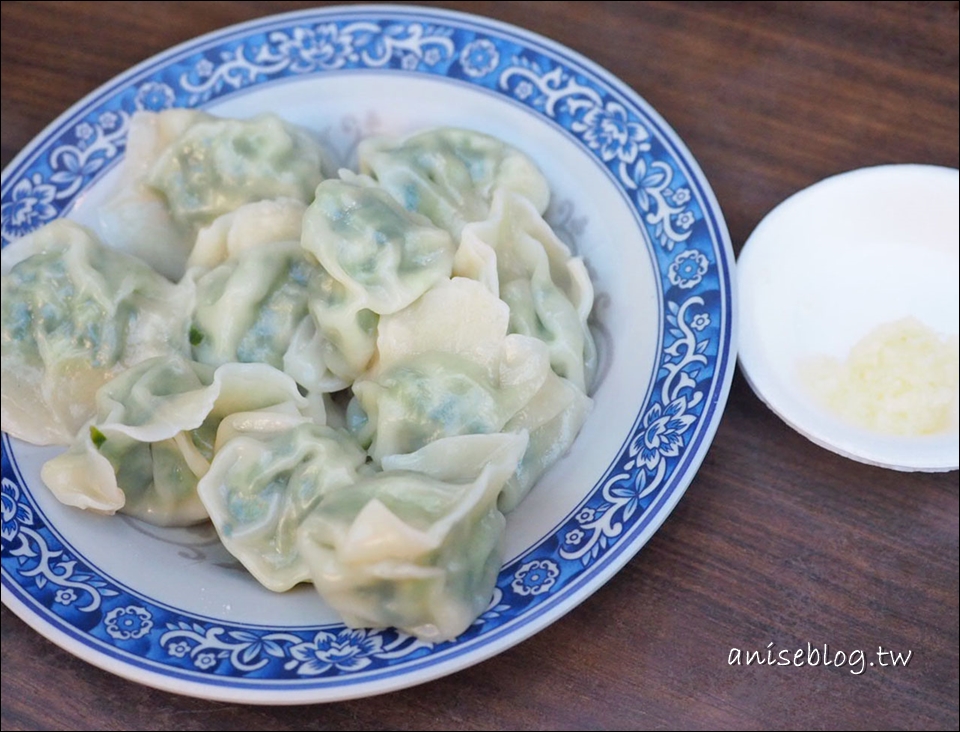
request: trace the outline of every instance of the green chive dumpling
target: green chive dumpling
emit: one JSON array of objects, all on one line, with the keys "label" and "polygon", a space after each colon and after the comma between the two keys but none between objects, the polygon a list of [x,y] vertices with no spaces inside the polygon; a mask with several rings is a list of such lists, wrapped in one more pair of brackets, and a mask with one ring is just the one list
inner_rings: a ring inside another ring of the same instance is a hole
[{"label": "green chive dumpling", "polygon": [[296,537],[300,523],[330,491],[342,488],[350,489],[365,470],[366,455],[347,432],[321,425],[292,421],[286,424],[273,421],[238,430],[229,420],[223,424],[232,435],[224,437],[209,471],[199,483],[198,492],[226,548],[268,589],[281,593],[310,578],[310,573],[300,557]]},{"label": "green chive dumpling", "polygon": [[318,259],[323,271],[311,299],[310,307],[319,333],[324,340],[324,360],[331,371],[346,382],[351,382],[364,372],[374,355],[379,317],[402,310],[434,286],[450,277],[455,247],[450,235],[423,217],[405,210],[384,191],[378,188],[332,179],[318,185],[315,200],[307,209],[303,222],[302,247]]},{"label": "green chive dumpling", "polygon": [[463,632],[488,605],[501,565],[505,519],[495,503],[503,485],[514,472],[527,444],[527,434],[523,433],[469,436],[475,443],[459,451],[449,444],[435,443],[424,448],[426,455],[413,456],[393,469],[371,475],[352,485],[327,493],[302,523],[298,533],[298,549],[322,598],[337,610],[348,625],[356,627],[395,627],[430,642],[449,640]]},{"label": "green chive dumpling", "polygon": [[126,153],[117,194],[100,209],[100,228],[109,245],[139,256],[172,280],[181,278],[199,230],[247,203],[285,198],[305,203],[311,202],[316,185],[322,180],[323,153],[320,145],[304,131],[269,113],[249,119],[222,119],[197,110],[173,109],[160,112],[137,112],[131,119]]},{"label": "green chive dumpling", "polygon": [[474,278],[490,287],[510,308],[510,332],[537,338],[548,345],[552,369],[585,392],[589,389],[596,369],[597,351],[586,321],[593,306],[593,288],[583,260],[574,256],[529,201],[518,195],[501,191],[495,195],[489,219],[465,226],[453,273]]},{"label": "green chive dumpling", "polygon": [[249,119],[220,119],[198,112],[195,120],[162,151],[147,175],[146,184],[163,197],[175,222],[194,227],[210,224],[216,218],[251,202],[285,197],[305,202],[312,200],[314,190],[322,178],[323,155],[320,147],[304,132],[269,113]]},{"label": "green chive dumpling", "polygon": [[498,139],[475,131],[452,128],[442,128],[417,134],[401,141],[385,137],[370,138],[359,145],[360,172],[370,175],[407,209],[424,215],[458,239],[464,225],[487,218],[494,193],[498,190],[511,191],[526,198],[541,213],[547,208],[550,194],[547,182],[537,167],[529,157]]},{"label": "green chive dumpling", "polygon": [[308,208],[303,221],[302,246],[313,254],[328,273],[351,292],[364,296],[367,308],[380,315],[400,311],[442,279],[450,278],[455,247],[450,235],[420,215],[405,210],[384,191],[378,188],[331,179],[317,186],[315,200]]},{"label": "green chive dumpling", "polygon": [[158,357],[141,363],[120,374],[97,392],[97,415],[79,431],[69,450],[44,464],[40,477],[62,503],[107,514],[120,511],[158,526],[184,526],[207,520],[207,513],[197,495],[197,482],[209,469],[216,447],[217,428],[226,416],[263,410],[306,419],[317,417],[290,377],[264,364],[227,364],[217,369],[179,357]]},{"label": "green chive dumpling", "polygon": [[313,294],[320,286],[316,281],[325,274],[310,254],[302,249],[297,241],[285,241],[246,249],[210,270],[191,270],[188,275],[196,281],[196,304],[191,322],[190,339],[193,359],[215,366],[231,362],[268,364],[291,375],[309,392],[319,394],[343,389],[348,383],[329,372],[325,365],[322,348],[309,307]]},{"label": "green chive dumpling", "polygon": [[94,415],[96,391],[122,370],[154,356],[186,353],[189,309],[193,299],[188,286],[177,287],[134,257],[108,249],[87,229],[69,220],[58,220],[3,249],[2,300],[0,311],[2,334],[2,429],[34,444],[69,444],[82,425]]}]

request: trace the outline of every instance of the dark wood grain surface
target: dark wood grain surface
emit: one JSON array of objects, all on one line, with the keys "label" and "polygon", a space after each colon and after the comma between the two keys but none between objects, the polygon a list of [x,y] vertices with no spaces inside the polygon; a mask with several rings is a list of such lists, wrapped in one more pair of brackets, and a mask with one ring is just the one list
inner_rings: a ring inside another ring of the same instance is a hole
[{"label": "dark wood grain surface", "polygon": [[[3,730],[74,729],[318,729],[937,728],[958,728],[958,474],[904,474],[851,462],[808,443],[765,408],[738,375],[714,445],[681,503],[645,548],[599,592],[543,632],[498,656],[441,680],[379,697],[314,706],[256,707],[183,697],[139,686],[80,661],[34,632],[4,606],[2,613],[2,724]],[[490,16],[534,30],[586,55],[631,85],[665,117],[697,157],[722,206],[737,251],[763,215],[795,191],[832,174],[877,163],[912,162],[958,167],[958,3],[821,3],[445,2],[434,4]],[[2,157],[3,165],[69,105],[125,69],[179,42],[239,21],[324,2],[2,2]],[[878,646],[913,654],[906,668],[869,668],[857,676],[849,668],[729,666],[731,648],[764,650],[771,641],[776,649],[828,644],[831,649],[876,651]]]}]

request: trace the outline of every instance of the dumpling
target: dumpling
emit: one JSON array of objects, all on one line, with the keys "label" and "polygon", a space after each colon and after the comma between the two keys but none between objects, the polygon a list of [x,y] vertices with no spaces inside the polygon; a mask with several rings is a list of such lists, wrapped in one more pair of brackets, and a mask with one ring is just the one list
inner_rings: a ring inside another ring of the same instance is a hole
[{"label": "dumpling", "polygon": [[309,300],[320,285],[315,282],[323,274],[313,257],[302,249],[297,241],[286,241],[247,249],[209,271],[191,270],[188,276],[196,278],[196,304],[191,323],[190,336],[193,358],[200,362],[216,366],[229,362],[265,363],[290,373],[307,391],[321,393],[339,390],[348,385],[325,368],[323,357],[323,344],[318,342],[317,328],[309,311]]},{"label": "dumpling", "polygon": [[217,217],[212,223],[200,229],[187,262],[187,268],[198,266],[212,268],[250,248],[286,241],[300,241],[303,215],[306,209],[306,204],[298,200],[287,198],[273,199],[244,204],[235,210]]},{"label": "dumpling", "polygon": [[348,424],[376,461],[386,466],[391,457],[415,451],[433,442],[460,435],[478,435],[525,430],[530,434],[529,445],[515,475],[508,480],[498,502],[502,512],[513,510],[547,468],[569,449],[591,407],[591,400],[574,384],[551,371],[548,347],[541,340],[518,334],[507,334],[509,315],[508,307],[477,281],[456,277],[433,288],[408,308],[380,319],[377,362],[354,386],[354,398],[348,408]]},{"label": "dumpling", "polygon": [[96,390],[122,370],[153,356],[187,352],[188,311],[193,299],[189,284],[177,287],[133,257],[107,249],[88,230],[68,220],[58,220],[3,249],[2,304],[2,429],[35,444],[69,444],[82,425],[94,414]]},{"label": "dumpling", "polygon": [[223,422],[218,437],[219,448],[209,471],[199,483],[198,492],[226,548],[268,589],[281,592],[310,579],[310,572],[300,557],[296,536],[301,522],[329,491],[352,486],[364,470],[366,456],[346,431],[292,419],[278,419],[272,415],[247,415],[232,416]]},{"label": "dumpling", "polygon": [[432,643],[451,639],[463,632],[488,604],[502,563],[502,539],[506,521],[495,505],[503,484],[514,473],[527,441],[526,433],[478,436],[485,440],[463,448],[463,460],[451,459],[451,445],[429,445],[422,454],[409,457],[405,466],[364,477],[354,485],[328,492],[304,520],[298,532],[298,549],[322,598],[336,609],[348,625],[356,627],[395,627]]},{"label": "dumpling", "polygon": [[198,120],[206,116],[197,110],[171,109],[160,113],[136,112],[129,121],[126,147],[116,194],[98,209],[98,229],[103,238],[110,246],[137,257],[171,280],[178,280],[183,275],[186,261],[194,241],[195,231],[174,220],[163,197],[148,187],[146,181],[154,163],[168,146]]},{"label": "dumpling", "polygon": [[268,113],[246,120],[216,118],[201,111],[176,109],[158,113],[140,112],[132,117],[122,182],[117,196],[100,210],[100,224],[105,240],[114,247],[138,255],[172,280],[181,277],[199,229],[243,205],[257,201],[287,198],[306,203],[312,199],[314,189],[322,178],[323,153],[319,145],[301,130]]},{"label": "dumpling", "polygon": [[445,437],[529,431],[530,443],[516,474],[506,482],[499,508],[507,513],[516,507],[548,467],[568,451],[591,409],[593,401],[568,380],[551,372],[545,348],[536,340],[513,334],[504,339],[498,379],[491,380],[486,370],[469,359],[447,353],[432,352],[412,357],[381,373],[375,381],[357,382],[347,413],[348,425],[376,462],[386,465],[392,456],[410,453]]},{"label": "dumpling", "polygon": [[426,219],[403,209],[385,192],[377,188],[331,179],[318,185],[315,200],[308,208],[303,221],[302,247],[318,259],[323,271],[312,296],[310,307],[319,332],[326,341],[325,361],[332,371],[346,381],[351,382],[365,370],[375,352],[376,330],[380,316],[400,311],[451,274],[455,246],[449,234],[433,225]]},{"label": "dumpling", "polygon": [[454,354],[464,357],[487,369],[492,377],[497,373],[503,339],[507,336],[510,315],[508,306],[492,294],[480,283],[464,277],[455,277],[440,282],[402,311],[381,317],[379,324],[377,342],[378,359],[374,371],[381,371],[411,356],[429,352],[440,352]]},{"label": "dumpling", "polygon": [[407,209],[423,214],[458,239],[465,224],[486,219],[494,193],[498,190],[510,191],[522,196],[542,214],[549,202],[549,186],[537,167],[526,155],[497,139],[481,133],[462,129],[443,128],[417,134],[403,141],[383,137],[364,140],[359,147],[360,171],[370,175]]},{"label": "dumpling", "polygon": [[541,388],[549,370],[546,354],[536,341],[519,336],[508,336],[503,343],[496,376],[492,377],[486,367],[459,354],[430,351],[409,357],[377,373],[375,378],[356,382],[353,388],[354,394],[347,411],[348,425],[375,461],[380,462],[385,456],[412,452],[441,437],[500,432],[508,422]]},{"label": "dumpling", "polygon": [[580,431],[592,407],[593,401],[571,382],[550,372],[541,387],[531,400],[514,415],[504,426],[505,431],[527,431],[530,437],[528,446],[514,476],[507,481],[498,499],[498,508],[506,514],[517,507],[549,467],[567,453]]},{"label": "dumpling", "polygon": [[303,221],[302,246],[313,254],[328,273],[352,293],[365,296],[368,308],[379,315],[397,312],[411,303],[440,280],[450,277],[455,246],[449,234],[433,225],[425,218],[403,209],[382,189],[331,179],[318,185],[314,202],[309,206]]},{"label": "dumpling", "polygon": [[502,191],[495,195],[489,219],[465,226],[454,268],[454,274],[473,277],[490,287],[496,282],[495,293],[510,306],[510,331],[537,338],[547,344],[550,351],[551,366],[558,375],[568,379],[583,391],[587,391],[596,368],[596,348],[586,322],[593,304],[593,288],[582,259],[573,256],[530,202],[520,196]]},{"label": "dumpling", "polygon": [[385,371],[375,380],[358,381],[354,386],[354,397],[347,410],[348,425],[377,462],[388,455],[413,451],[440,437],[465,434],[498,432],[512,415],[509,408],[501,405],[496,385],[490,382],[484,369],[466,359],[448,354],[429,353],[410,358],[401,365]]},{"label": "dumpling", "polygon": [[301,396],[294,381],[282,373],[263,364],[228,364],[217,369],[179,357],[159,357],[142,362],[121,374],[97,391],[97,415],[80,430],[69,450],[43,465],[41,477],[57,498],[65,504],[105,513],[120,511],[159,526],[183,526],[206,520],[207,514],[196,493],[197,480],[208,471],[215,449],[215,438],[219,424],[227,415],[264,409],[304,419],[323,416],[311,413],[308,401]]},{"label": "dumpling", "polygon": [[194,227],[208,224],[219,216],[235,210],[245,203],[283,197],[309,202],[322,176],[323,155],[319,146],[306,133],[270,114],[263,114],[247,120],[219,119],[201,113],[194,122],[166,147],[151,168],[145,183],[163,197],[175,221]]}]

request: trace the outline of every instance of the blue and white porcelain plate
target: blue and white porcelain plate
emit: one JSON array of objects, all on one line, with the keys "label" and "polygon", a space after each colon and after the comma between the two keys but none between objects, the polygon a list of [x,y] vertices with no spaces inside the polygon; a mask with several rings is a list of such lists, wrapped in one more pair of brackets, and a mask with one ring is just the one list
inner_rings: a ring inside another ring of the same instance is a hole
[{"label": "blue and white porcelain plate", "polygon": [[596,591],[644,545],[680,499],[709,447],[726,401],[735,361],[734,258],[719,207],[696,161],[663,119],[631,89],[587,59],[542,37],[489,19],[418,7],[358,5],[269,17],[208,35],[154,57],[100,88],[62,115],[6,168],[2,182],[2,237],[4,245],[59,216],[95,223],[92,212],[116,179],[132,112],[197,106],[216,114],[245,117],[268,109],[319,134],[342,163],[349,165],[358,139],[373,133],[402,133],[438,124],[468,127],[498,136],[534,157],[551,183],[554,197],[547,217],[561,236],[585,258],[598,294],[593,319],[602,361],[594,409],[571,452],[549,471],[508,521],[506,559],[490,606],[464,635],[451,642],[430,644],[390,630],[347,630],[309,587],[273,595],[239,570],[209,527],[175,530],[151,528],[131,519],[93,515],[57,504],[40,480],[39,468],[56,450],[31,446],[2,435],[2,601],[39,632],[83,659],[125,677],[166,690],[218,700],[271,704],[321,702],[381,693],[440,677],[492,656],[547,626]]}]

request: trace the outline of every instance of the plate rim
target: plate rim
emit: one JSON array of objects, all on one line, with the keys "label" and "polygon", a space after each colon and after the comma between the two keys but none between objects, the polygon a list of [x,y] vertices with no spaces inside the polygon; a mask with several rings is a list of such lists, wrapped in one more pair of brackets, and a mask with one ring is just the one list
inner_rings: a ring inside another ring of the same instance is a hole
[{"label": "plate rim", "polygon": [[[632,103],[657,128],[658,138],[669,151],[672,160],[682,165],[705,205],[704,218],[709,217],[720,286],[724,331],[718,333],[718,351],[713,369],[721,374],[711,378],[708,399],[697,422],[697,435],[673,470],[679,477],[670,491],[661,491],[642,513],[649,519],[631,528],[631,539],[619,541],[614,552],[606,554],[600,571],[579,574],[564,590],[563,596],[535,615],[524,615],[498,628],[494,637],[419,669],[416,678],[408,679],[409,673],[391,674],[389,668],[380,680],[359,682],[347,678],[342,685],[309,686],[292,689],[279,686],[262,694],[230,677],[212,693],[209,680],[198,681],[147,669],[143,675],[127,673],[129,665],[72,638],[61,628],[28,607],[3,568],[3,602],[31,627],[78,657],[108,671],[166,691],[217,700],[272,704],[294,704],[348,699],[400,689],[441,677],[496,655],[559,619],[594,593],[628,562],[660,527],[692,482],[715,436],[729,394],[736,363],[738,314],[733,249],[720,206],[698,162],[670,125],[646,100],[611,72],[576,51],[538,33],[496,19],[460,11],[410,5],[373,4],[369,5],[336,5],[262,16],[203,34],[157,53],[100,85],[68,108],[28,143],[3,169],[4,188],[15,172],[32,159],[55,132],[143,72],[164,66],[186,52],[212,42],[222,43],[265,30],[268,25],[286,25],[309,18],[319,22],[357,16],[403,16],[412,20],[449,21],[492,30],[547,50],[567,62],[587,70],[613,94]],[[642,408],[624,442],[592,491],[615,469],[625,444],[633,438],[643,414]],[[666,299],[658,279],[658,307],[662,310]],[[656,369],[647,387],[648,393],[657,384]],[[663,332],[658,337],[657,358],[662,354]]]}]

